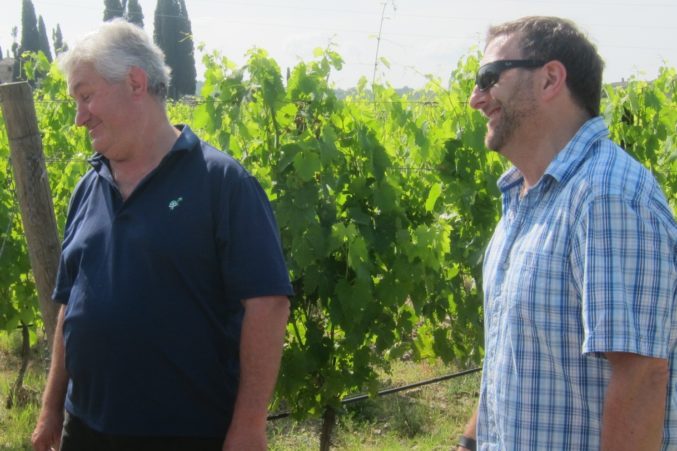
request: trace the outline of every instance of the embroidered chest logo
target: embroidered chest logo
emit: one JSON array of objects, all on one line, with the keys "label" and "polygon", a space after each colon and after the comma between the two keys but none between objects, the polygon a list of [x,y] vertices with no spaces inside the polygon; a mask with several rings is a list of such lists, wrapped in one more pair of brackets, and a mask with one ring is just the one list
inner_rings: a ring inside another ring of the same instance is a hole
[{"label": "embroidered chest logo", "polygon": [[178,198],[169,202],[168,208],[172,211],[178,207],[183,200],[183,198],[182,197],[178,197]]}]

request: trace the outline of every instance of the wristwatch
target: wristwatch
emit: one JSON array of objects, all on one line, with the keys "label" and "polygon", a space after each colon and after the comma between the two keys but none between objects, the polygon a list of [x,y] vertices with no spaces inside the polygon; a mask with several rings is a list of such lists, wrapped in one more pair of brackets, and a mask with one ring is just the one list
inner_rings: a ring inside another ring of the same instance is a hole
[{"label": "wristwatch", "polygon": [[477,447],[476,441],[475,439],[465,436],[461,436],[459,439],[458,445],[469,450],[470,451],[476,451],[476,445]]}]

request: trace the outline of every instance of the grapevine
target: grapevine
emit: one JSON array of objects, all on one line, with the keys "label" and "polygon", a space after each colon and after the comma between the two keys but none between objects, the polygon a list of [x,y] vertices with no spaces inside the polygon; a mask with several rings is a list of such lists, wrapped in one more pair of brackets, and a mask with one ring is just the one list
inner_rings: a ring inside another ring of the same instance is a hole
[{"label": "grapevine", "polygon": [[[508,162],[484,148],[485,119],[467,104],[479,63],[477,53],[461,59],[449,82],[431,78],[425,89],[404,96],[388,85],[369,85],[364,78],[347,98],[338,98],[331,84],[332,73],[341,69],[342,57],[331,48],[318,50],[313,61],[300,62],[283,77],[278,64],[261,49],[250,50],[246,64],[239,68],[217,52],[205,55],[204,87],[198,97],[168,104],[172,123],[188,123],[201,138],[232,154],[261,181],[274,207],[295,292],[274,408],[287,407],[298,418],[340,409],[340,399],[355,392],[377,392],[377,376],[397,358],[440,359],[465,366],[482,361],[481,267],[484,249],[501,212],[496,181]],[[665,67],[652,83],[632,79],[625,87],[606,86],[602,110],[614,140],[622,144],[657,177],[674,211],[677,207],[677,113],[675,102],[676,71]],[[91,148],[85,133],[74,125],[75,111],[62,75],[39,55],[28,62],[27,72],[43,74],[34,95],[58,224],[63,229],[69,198],[78,179],[86,172]],[[0,130],[0,261],[0,331],[10,331],[22,324],[31,324],[34,342],[41,321],[12,183],[7,137],[3,126]]]}]

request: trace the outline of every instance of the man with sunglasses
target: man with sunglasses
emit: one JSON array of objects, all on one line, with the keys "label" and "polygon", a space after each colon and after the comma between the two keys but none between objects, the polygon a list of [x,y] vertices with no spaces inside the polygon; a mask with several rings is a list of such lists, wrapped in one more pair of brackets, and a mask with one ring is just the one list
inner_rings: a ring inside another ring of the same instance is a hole
[{"label": "man with sunglasses", "polygon": [[527,17],[491,28],[470,104],[488,118],[485,146],[504,155],[514,165],[498,181],[503,200],[503,216],[486,251],[484,266],[485,361],[478,409],[459,440],[458,450],[677,450],[677,309],[677,223],[653,176],[608,138],[608,130],[599,114],[603,63],[594,46],[570,21],[549,17]]}]

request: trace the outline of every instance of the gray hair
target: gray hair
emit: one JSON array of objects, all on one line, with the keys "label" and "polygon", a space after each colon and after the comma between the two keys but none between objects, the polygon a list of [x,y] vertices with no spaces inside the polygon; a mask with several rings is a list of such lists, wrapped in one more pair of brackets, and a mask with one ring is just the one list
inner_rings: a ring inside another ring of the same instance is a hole
[{"label": "gray hair", "polygon": [[166,99],[171,70],[165,63],[165,58],[162,51],[141,28],[122,19],[117,18],[111,21],[103,23],[98,29],[84,36],[69,50],[61,54],[58,59],[58,65],[68,78],[79,64],[86,63],[91,63],[96,71],[109,83],[117,83],[123,81],[133,66],[139,67],[146,72],[148,79],[148,92],[163,101]]}]

